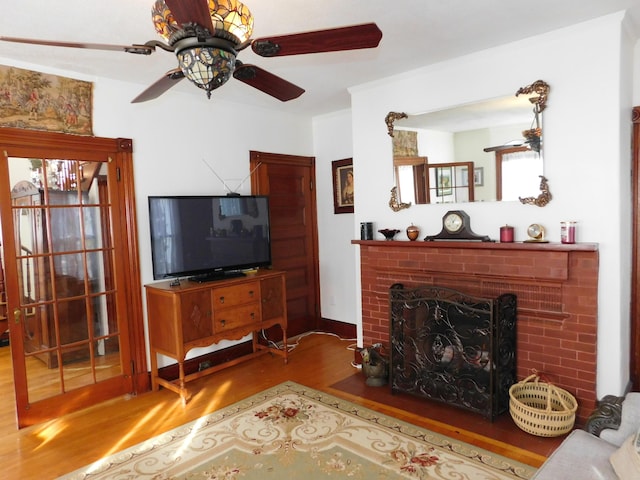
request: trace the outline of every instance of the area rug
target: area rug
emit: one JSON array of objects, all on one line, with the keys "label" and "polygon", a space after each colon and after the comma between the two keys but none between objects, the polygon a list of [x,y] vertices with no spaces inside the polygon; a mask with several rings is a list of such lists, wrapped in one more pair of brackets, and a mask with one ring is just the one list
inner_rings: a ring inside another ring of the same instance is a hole
[{"label": "area rug", "polygon": [[535,468],[393,418],[322,392],[291,382],[286,382],[251,397],[90,465],[60,478],[64,480],[96,479],[213,480],[264,480],[270,478],[286,478],[311,480],[330,477],[334,479],[404,479],[507,480],[532,478]]}]

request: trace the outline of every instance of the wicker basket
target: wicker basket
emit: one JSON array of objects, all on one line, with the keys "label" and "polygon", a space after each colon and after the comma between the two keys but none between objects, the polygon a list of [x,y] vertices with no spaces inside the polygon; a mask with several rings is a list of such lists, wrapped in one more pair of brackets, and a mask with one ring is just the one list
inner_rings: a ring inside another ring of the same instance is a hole
[{"label": "wicker basket", "polygon": [[538,374],[533,374],[522,381],[511,386],[509,390],[510,401],[509,408],[511,416],[518,427],[524,431],[533,435],[544,437],[552,437],[564,435],[572,430],[575,422],[575,414],[578,406],[575,397],[568,392],[551,384],[540,382]]}]

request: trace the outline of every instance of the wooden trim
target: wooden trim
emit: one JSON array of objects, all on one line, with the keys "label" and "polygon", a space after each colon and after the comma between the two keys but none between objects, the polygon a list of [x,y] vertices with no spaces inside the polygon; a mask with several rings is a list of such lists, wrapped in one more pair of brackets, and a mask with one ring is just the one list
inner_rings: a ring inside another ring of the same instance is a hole
[{"label": "wooden trim", "polygon": [[[252,342],[249,340],[214,352],[210,352],[196,357],[185,360],[184,365],[184,369],[185,375],[190,375],[198,371],[199,367],[202,362],[209,362],[213,366],[222,364],[249,354],[252,352]],[[169,381],[179,378],[179,367],[178,363],[174,363],[158,369],[158,376]]]},{"label": "wooden trim", "polygon": [[558,251],[562,252],[583,251],[598,251],[598,243],[584,243],[566,244],[550,242],[548,243],[523,242],[501,243],[496,242],[462,241],[444,241],[422,242],[374,240],[351,240],[352,244],[367,246],[384,247],[429,248],[455,248],[491,250],[516,250],[539,251]]},{"label": "wooden trim", "polygon": [[640,106],[635,106],[632,112],[633,131],[632,152],[632,268],[631,291],[630,346],[630,380],[632,384],[632,390],[637,390],[640,386],[640,297],[637,292],[640,287],[640,256],[638,252],[640,240],[640,125]]},{"label": "wooden trim", "polygon": [[132,363],[131,370],[134,392],[144,392],[150,389],[145,341],[142,300],[142,286],[141,281],[139,252],[137,236],[137,225],[135,200],[134,172],[131,140],[125,139],[118,139],[119,150],[115,166],[121,170],[118,193],[123,210],[118,218],[121,224],[121,228],[126,234],[128,248],[124,249],[126,257],[125,263],[129,267],[124,269],[126,281],[124,289],[127,295],[128,316],[135,321],[129,322],[129,339],[131,347]]},{"label": "wooden trim", "polygon": [[319,331],[336,335],[342,339],[355,339],[357,335],[357,328],[355,324],[352,324],[324,318],[320,318]]}]

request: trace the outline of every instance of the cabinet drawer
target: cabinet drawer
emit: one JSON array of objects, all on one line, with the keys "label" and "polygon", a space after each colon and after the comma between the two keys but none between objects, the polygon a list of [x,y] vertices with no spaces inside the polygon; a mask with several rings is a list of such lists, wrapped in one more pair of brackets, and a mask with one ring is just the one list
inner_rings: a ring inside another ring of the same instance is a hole
[{"label": "cabinet drawer", "polygon": [[217,310],[214,313],[214,331],[216,334],[236,328],[249,325],[260,325],[260,303],[253,303],[229,309]]},{"label": "cabinet drawer", "polygon": [[251,282],[245,284],[216,288],[212,290],[212,298],[214,310],[227,307],[258,301],[259,297],[259,282]]}]

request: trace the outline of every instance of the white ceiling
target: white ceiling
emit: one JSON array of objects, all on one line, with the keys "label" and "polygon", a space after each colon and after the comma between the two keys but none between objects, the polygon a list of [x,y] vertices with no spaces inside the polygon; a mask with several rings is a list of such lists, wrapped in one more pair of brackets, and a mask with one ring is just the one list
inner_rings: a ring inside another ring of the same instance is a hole
[{"label": "white ceiling", "polygon": [[[211,103],[218,98],[301,114],[315,115],[348,108],[350,103],[347,88],[473,52],[543,33],[617,11],[633,8],[634,17],[639,19],[640,0],[395,0],[319,0],[245,0],[255,19],[254,38],[371,22],[375,22],[383,32],[382,42],[376,49],[274,58],[261,58],[248,49],[241,51],[238,58],[244,63],[255,64],[304,88],[307,92],[297,99],[283,103],[233,79],[212,94]],[[124,45],[143,43],[152,39],[161,40],[153,28],[150,12],[153,0],[23,0],[17,1],[1,0],[6,4],[0,17],[0,35],[62,41],[105,43]],[[104,77],[140,84],[140,92],[176,65],[174,54],[160,50],[147,57],[122,53],[55,47],[23,45],[0,42],[0,59],[10,59],[90,76]],[[179,91],[201,96],[203,102],[207,101],[205,93],[185,80],[163,95],[171,95]]]}]

